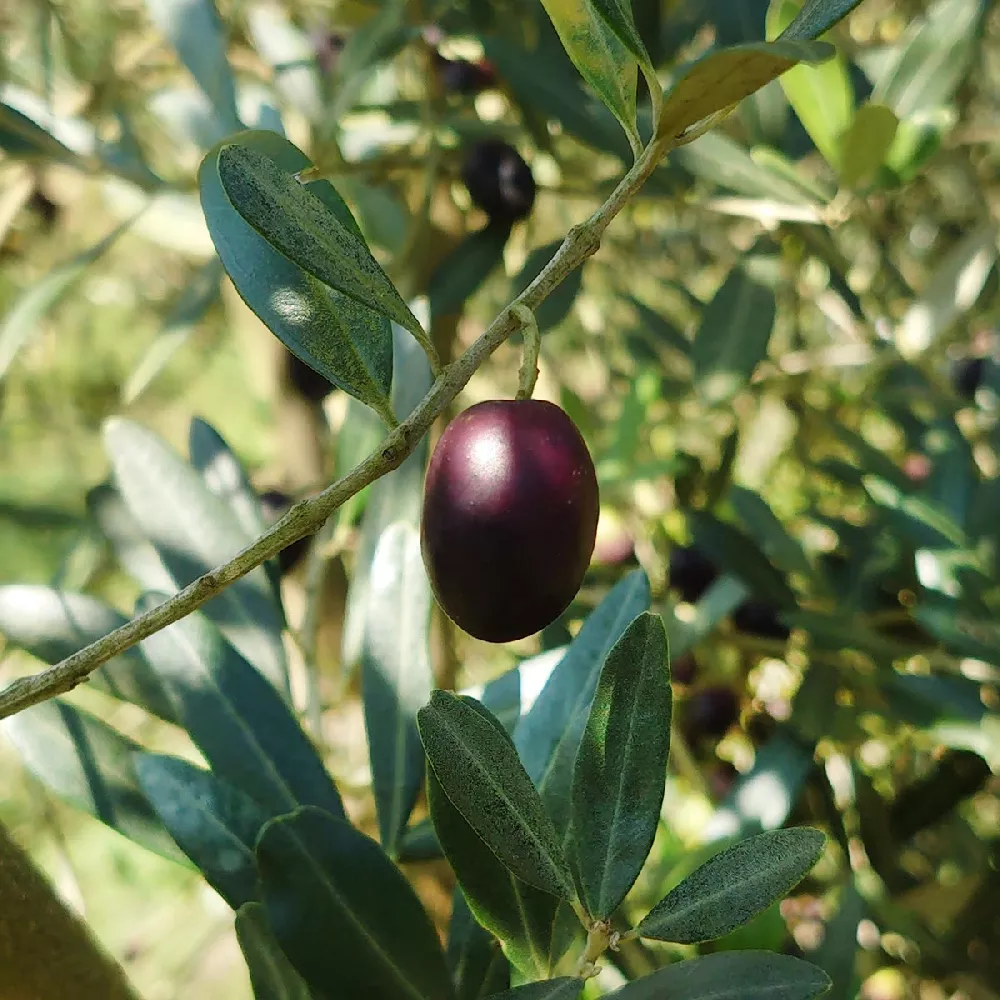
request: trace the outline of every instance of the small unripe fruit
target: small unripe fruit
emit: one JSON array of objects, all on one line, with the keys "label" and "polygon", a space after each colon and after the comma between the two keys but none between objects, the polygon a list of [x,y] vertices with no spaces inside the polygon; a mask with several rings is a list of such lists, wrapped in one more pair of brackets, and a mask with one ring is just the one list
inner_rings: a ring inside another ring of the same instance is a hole
[{"label": "small unripe fruit", "polygon": [[528,165],[513,147],[499,139],[488,139],[476,143],[467,153],[462,169],[462,178],[473,202],[493,220],[509,223],[515,222],[527,216],[533,207],[536,191],[535,181]]},{"label": "small unripe fruit", "polygon": [[423,554],[432,588],[441,607],[458,626],[477,638],[498,643],[516,640],[545,628],[564,611],[578,591],[593,553],[599,509],[599,493],[594,465],[581,435],[565,412],[550,402],[530,400],[482,402],[464,411],[449,424],[431,457],[426,478],[421,533]]}]

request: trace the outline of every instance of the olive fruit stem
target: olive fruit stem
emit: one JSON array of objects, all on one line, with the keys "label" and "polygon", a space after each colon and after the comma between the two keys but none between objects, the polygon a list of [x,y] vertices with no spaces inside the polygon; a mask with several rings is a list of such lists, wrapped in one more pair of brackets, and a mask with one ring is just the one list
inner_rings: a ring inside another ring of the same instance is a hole
[{"label": "olive fruit stem", "polygon": [[599,249],[603,233],[678,141],[669,135],[653,138],[604,203],[585,222],[570,229],[559,248],[539,274],[457,359],[440,369],[429,391],[406,419],[393,428],[374,451],[355,468],[315,496],[300,501],[262,535],[226,563],[206,573],[166,600],[54,665],[33,675],[15,679],[0,691],[0,720],[73,689],[104,663],[192,612],[292,543],[317,531],[344,502],[400,465],[485,361],[521,326],[520,307],[535,310],[566,277]]},{"label": "olive fruit stem", "polygon": [[518,302],[511,306],[511,311],[522,321],[523,345],[522,363],[519,373],[519,383],[516,398],[520,400],[526,400],[532,397],[538,374],[538,362],[540,351],[540,331],[534,313],[526,306]]}]

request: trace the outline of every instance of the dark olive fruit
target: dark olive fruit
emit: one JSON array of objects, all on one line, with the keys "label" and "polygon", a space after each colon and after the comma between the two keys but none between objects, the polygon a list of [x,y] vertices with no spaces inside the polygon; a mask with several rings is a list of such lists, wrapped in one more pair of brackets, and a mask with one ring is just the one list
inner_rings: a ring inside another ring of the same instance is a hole
[{"label": "dark olive fruit", "polygon": [[[277,490],[268,490],[260,495],[260,503],[264,517],[269,525],[273,524],[286,514],[293,504],[293,500],[286,494]],[[292,543],[278,553],[277,559],[281,575],[287,575],[299,565],[308,552],[312,536],[307,536]]]},{"label": "dark olive fruit", "polygon": [[977,390],[983,381],[985,373],[985,359],[981,357],[969,357],[953,362],[951,373],[952,384],[957,394],[968,401],[973,399]]},{"label": "dark olive fruit", "polygon": [[312,38],[318,67],[324,75],[331,75],[336,69],[339,57],[346,44],[346,38],[341,32],[322,29],[316,29],[312,34]]},{"label": "dark olive fruit", "polygon": [[486,139],[475,144],[468,150],[462,168],[462,178],[473,202],[493,220],[513,223],[527,216],[533,207],[536,191],[535,181],[528,165],[513,147],[499,139]]},{"label": "dark olive fruit", "polygon": [[441,607],[458,626],[477,638],[498,643],[518,639],[544,629],[566,609],[580,588],[594,548],[599,508],[599,493],[594,465],[581,434],[565,412],[550,402],[530,400],[487,401],[470,407],[449,423],[430,460],[426,477],[421,532],[423,554],[432,588]]},{"label": "dark olive fruit", "polygon": [[684,731],[691,740],[701,737],[718,738],[724,735],[739,717],[740,706],[738,697],[731,688],[720,685],[712,685],[699,690],[684,702],[683,719]]},{"label": "dark olive fruit", "polygon": [[441,82],[442,89],[447,93],[461,95],[474,95],[494,85],[496,76],[491,65],[485,61],[475,63],[460,59],[451,60],[435,52],[434,62]]},{"label": "dark olive fruit", "polygon": [[678,591],[683,601],[690,603],[698,601],[718,577],[718,570],[714,563],[696,547],[675,547],[670,553],[669,568],[669,578],[671,587]]},{"label": "dark olive fruit", "polygon": [[670,669],[672,681],[680,685],[687,686],[693,683],[697,675],[698,669],[698,664],[693,654],[688,652],[671,661]]},{"label": "dark olive fruit", "polygon": [[286,352],[285,362],[287,382],[299,395],[312,402],[318,403],[327,397],[335,388],[331,382],[296,356],[290,352]]},{"label": "dark olive fruit", "polygon": [[761,638],[785,640],[790,636],[790,629],[781,621],[776,610],[767,603],[749,598],[736,608],[732,615],[733,624],[741,632]]}]

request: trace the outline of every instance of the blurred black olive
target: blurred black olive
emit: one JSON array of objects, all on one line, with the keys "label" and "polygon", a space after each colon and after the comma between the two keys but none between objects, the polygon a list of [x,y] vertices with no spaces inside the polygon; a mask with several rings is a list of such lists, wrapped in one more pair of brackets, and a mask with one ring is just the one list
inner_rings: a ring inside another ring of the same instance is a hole
[{"label": "blurred black olive", "polygon": [[346,44],[345,36],[341,32],[318,29],[311,34],[318,67],[324,75],[330,75],[335,71],[339,57]]},{"label": "blurred black olive", "polygon": [[680,685],[687,686],[693,683],[698,671],[698,664],[692,653],[688,652],[672,660],[670,667],[672,681]]},{"label": "blurred black olive", "polygon": [[702,689],[694,694],[683,703],[682,723],[684,731],[690,741],[694,741],[700,737],[721,738],[739,718],[740,705],[738,696],[731,688],[720,685],[714,685]]},{"label": "blurred black olive", "polygon": [[712,561],[698,549],[693,547],[676,547],[670,552],[669,567],[670,586],[678,591],[682,600],[688,603],[696,603],[718,577],[718,570]]},{"label": "blurred black olive", "polygon": [[460,95],[475,95],[495,84],[495,75],[491,66],[485,62],[475,63],[459,59],[451,60],[435,52],[435,64],[441,83],[442,88],[446,93]]},{"label": "blurred black olive", "polygon": [[325,378],[290,352],[286,352],[286,372],[288,383],[304,398],[315,403],[319,403],[334,390],[335,386]]},{"label": "blurred black olive", "polygon": [[732,614],[733,625],[741,632],[762,638],[781,640],[789,639],[790,630],[780,619],[776,610],[764,602],[748,598]]},{"label": "blurred black olive", "polygon": [[527,216],[533,207],[536,193],[534,178],[528,165],[513,147],[499,139],[487,139],[477,143],[468,150],[462,168],[462,178],[475,205],[481,209],[493,220],[511,224]]},{"label": "blurred black olive", "polygon": [[[268,490],[260,495],[260,502],[264,517],[268,525],[272,525],[285,515],[293,504],[292,498],[278,490]],[[277,558],[280,572],[282,576],[286,575],[296,568],[302,561],[309,549],[313,536],[307,536],[294,542],[279,552]]]},{"label": "blurred black olive", "polygon": [[951,373],[952,384],[957,394],[967,400],[972,400],[977,390],[982,383],[985,373],[986,359],[979,357],[961,359],[953,363]]}]

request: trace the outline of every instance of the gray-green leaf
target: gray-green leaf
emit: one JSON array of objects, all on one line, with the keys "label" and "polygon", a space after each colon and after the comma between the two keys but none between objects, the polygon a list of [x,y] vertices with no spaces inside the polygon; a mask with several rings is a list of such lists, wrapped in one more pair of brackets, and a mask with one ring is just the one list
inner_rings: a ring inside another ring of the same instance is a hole
[{"label": "gray-green leaf", "polygon": [[716,939],[745,923],[784,895],[807,874],[819,858],[824,845],[824,836],[820,831],[809,828],[794,828],[763,833],[743,841],[719,853],[687,877],[654,907],[638,926],[638,933],[643,937],[682,943],[693,943]]}]

